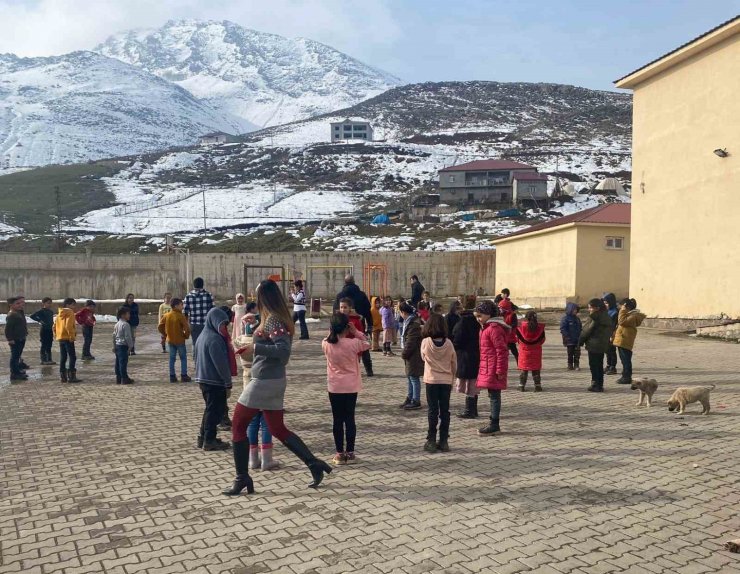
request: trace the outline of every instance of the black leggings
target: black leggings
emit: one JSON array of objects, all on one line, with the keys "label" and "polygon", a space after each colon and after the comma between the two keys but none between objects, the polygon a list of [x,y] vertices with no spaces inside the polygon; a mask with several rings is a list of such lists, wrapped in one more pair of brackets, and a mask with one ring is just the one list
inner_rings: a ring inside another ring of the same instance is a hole
[{"label": "black leggings", "polygon": [[519,357],[518,349],[516,343],[508,343],[508,347],[517,362],[518,362],[518,355]]},{"label": "black leggings", "polygon": [[[329,397],[331,405],[333,417],[333,434],[335,443],[337,453],[354,452],[356,435],[355,410],[357,401],[358,393],[333,393],[329,392]],[[346,436],[346,450],[344,444],[345,434]]]},{"label": "black leggings", "polygon": [[574,367],[579,367],[580,357],[580,347],[577,345],[568,345],[567,348],[568,365]]}]

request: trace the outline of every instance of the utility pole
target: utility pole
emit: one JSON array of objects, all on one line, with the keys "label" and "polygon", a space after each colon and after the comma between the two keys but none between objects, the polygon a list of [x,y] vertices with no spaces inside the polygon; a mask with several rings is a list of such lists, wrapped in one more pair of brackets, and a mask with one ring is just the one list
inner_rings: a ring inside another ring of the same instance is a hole
[{"label": "utility pole", "polygon": [[62,222],[61,216],[62,218],[61,198],[59,186],[55,186],[54,191],[55,191],[56,213],[56,236],[57,252],[61,252],[61,244]]},{"label": "utility pole", "polygon": [[202,192],[203,219],[203,234],[205,237],[207,228],[206,209],[206,202],[205,189],[206,181],[208,173],[208,161],[207,159],[204,168],[204,177],[201,188]]}]

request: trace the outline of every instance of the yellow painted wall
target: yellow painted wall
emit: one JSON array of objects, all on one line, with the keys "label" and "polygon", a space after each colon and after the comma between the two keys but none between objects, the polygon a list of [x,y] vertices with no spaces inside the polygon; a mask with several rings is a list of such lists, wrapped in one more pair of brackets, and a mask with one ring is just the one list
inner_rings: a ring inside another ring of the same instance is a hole
[{"label": "yellow painted wall", "polygon": [[[586,304],[589,299],[602,296],[604,292],[614,292],[618,299],[628,296],[630,272],[630,227],[578,225],[578,237],[576,283],[576,297],[574,301],[580,304]],[[606,236],[624,238],[622,250],[605,249]],[[638,298],[638,303],[642,307],[642,303]]]},{"label": "yellow painted wall", "polygon": [[524,237],[496,245],[496,293],[506,287],[510,289],[514,300],[522,303],[526,302],[539,307],[564,306],[566,300],[573,297],[576,291],[576,274],[577,230],[573,227],[530,237]]},{"label": "yellow painted wall", "polygon": [[[636,86],[633,105],[633,156],[631,294],[648,315],[667,318],[701,318],[725,314],[735,318],[740,317],[740,33]],[[712,153],[715,148],[727,148],[730,157],[720,158]]]}]

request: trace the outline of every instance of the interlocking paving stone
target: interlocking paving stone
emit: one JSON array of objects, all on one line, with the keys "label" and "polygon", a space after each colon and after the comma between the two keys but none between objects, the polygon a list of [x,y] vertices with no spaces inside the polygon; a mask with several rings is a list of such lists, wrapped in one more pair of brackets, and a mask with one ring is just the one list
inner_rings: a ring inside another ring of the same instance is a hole
[{"label": "interlocking paving stone", "polygon": [[[7,348],[0,349],[0,573],[220,573],[369,574],[444,572],[448,574],[538,572],[544,574],[740,572],[739,557],[722,550],[725,539],[740,536],[738,477],[740,472],[740,353],[735,345],[641,330],[635,353],[636,376],[653,375],[661,385],[651,409],[636,407],[637,395],[607,376],[606,394],[586,393],[589,371],[567,372],[557,330],[550,330],[544,351],[543,394],[510,390],[504,394],[501,437],[478,437],[475,430],[486,422],[452,419],[450,453],[430,455],[422,451],[426,428],[426,411],[404,412],[397,408],[406,391],[402,360],[373,355],[377,377],[367,379],[357,407],[359,464],[335,469],[318,493],[307,489],[308,471],[282,445],[275,448],[280,470],[254,473],[257,495],[232,499],[219,495],[234,473],[230,453],[199,452],[194,445],[203,402],[196,385],[167,383],[166,355],[159,353],[154,325],[145,321],[129,368],[137,384],[120,388],[113,383],[108,325],[98,325],[93,349],[98,361],[79,364],[80,385],[61,385],[54,367],[33,368],[30,382],[8,385]],[[320,455],[327,459],[333,455],[330,409],[326,395],[325,367],[317,330],[309,342],[297,342],[289,370],[286,422]],[[666,411],[665,400],[677,385],[714,384],[711,416],[700,416],[695,404],[682,417]],[[30,338],[25,361],[37,365],[38,342]],[[453,415],[461,406],[463,397],[453,392]],[[512,360],[509,380],[513,387],[517,372]],[[487,400],[481,397],[481,410],[487,414]]]}]

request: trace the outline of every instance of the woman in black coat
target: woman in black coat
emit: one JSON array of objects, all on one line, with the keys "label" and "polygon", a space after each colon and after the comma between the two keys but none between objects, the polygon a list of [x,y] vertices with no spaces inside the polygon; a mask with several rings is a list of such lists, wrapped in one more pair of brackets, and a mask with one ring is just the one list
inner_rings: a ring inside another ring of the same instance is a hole
[{"label": "woman in black coat", "polygon": [[476,385],[480,361],[480,346],[479,342],[480,326],[472,310],[465,310],[460,315],[460,319],[452,330],[451,338],[456,351],[457,359],[456,386],[457,391],[465,395],[465,409],[458,414],[458,418],[473,419],[478,417],[477,405],[479,390]]}]

